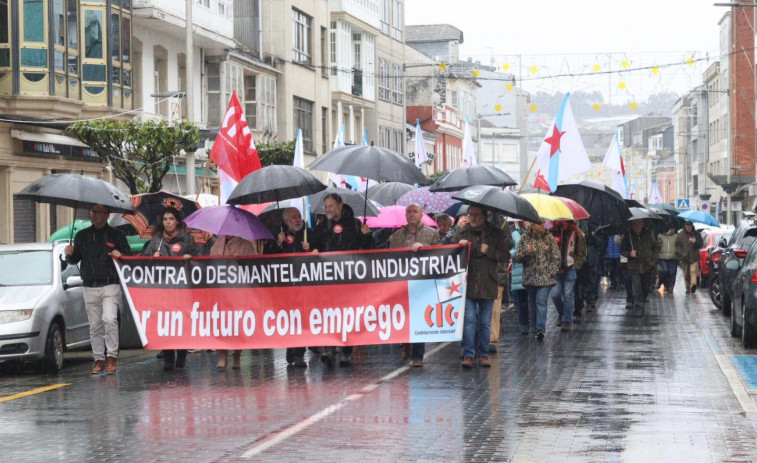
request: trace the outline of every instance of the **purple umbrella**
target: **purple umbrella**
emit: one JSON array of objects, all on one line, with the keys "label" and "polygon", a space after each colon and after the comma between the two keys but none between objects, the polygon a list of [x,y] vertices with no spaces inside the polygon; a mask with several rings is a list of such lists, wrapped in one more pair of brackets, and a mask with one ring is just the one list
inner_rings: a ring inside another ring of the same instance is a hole
[{"label": "purple umbrella", "polygon": [[254,240],[259,239],[272,240],[273,236],[266,226],[253,214],[233,206],[223,205],[219,206],[213,206],[200,209],[185,218],[184,222],[190,227],[210,232],[219,235],[230,235]]},{"label": "purple umbrella", "polygon": [[401,196],[397,201],[395,205],[406,206],[413,203],[419,204],[425,213],[430,213],[443,212],[457,202],[452,196],[453,192],[430,192],[428,187],[422,187],[410,191]]}]

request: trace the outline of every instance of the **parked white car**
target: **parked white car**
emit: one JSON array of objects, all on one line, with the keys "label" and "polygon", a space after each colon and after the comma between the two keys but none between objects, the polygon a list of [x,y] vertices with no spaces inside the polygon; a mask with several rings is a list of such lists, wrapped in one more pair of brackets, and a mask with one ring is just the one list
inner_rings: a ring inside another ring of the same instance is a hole
[{"label": "parked white car", "polygon": [[90,345],[89,326],[82,290],[82,283],[77,266],[67,264],[60,259],[68,242],[34,243],[0,246],[0,360],[37,360],[39,368],[55,373],[62,368],[64,350]]}]

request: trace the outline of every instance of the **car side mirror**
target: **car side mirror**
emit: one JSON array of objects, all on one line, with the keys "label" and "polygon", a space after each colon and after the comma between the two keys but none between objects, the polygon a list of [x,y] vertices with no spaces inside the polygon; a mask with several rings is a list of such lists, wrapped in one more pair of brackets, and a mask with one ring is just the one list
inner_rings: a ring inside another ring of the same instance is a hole
[{"label": "car side mirror", "polygon": [[725,265],[727,269],[732,270],[738,270],[740,267],[740,263],[738,259],[732,259],[727,261],[726,265]]},{"label": "car side mirror", "polygon": [[718,247],[725,248],[727,245],[727,241],[725,238],[721,238],[718,242]]},{"label": "car side mirror", "polygon": [[68,289],[74,287],[78,287],[83,286],[83,281],[81,277],[82,276],[74,275],[73,276],[69,276],[66,280],[64,284],[64,289]]}]

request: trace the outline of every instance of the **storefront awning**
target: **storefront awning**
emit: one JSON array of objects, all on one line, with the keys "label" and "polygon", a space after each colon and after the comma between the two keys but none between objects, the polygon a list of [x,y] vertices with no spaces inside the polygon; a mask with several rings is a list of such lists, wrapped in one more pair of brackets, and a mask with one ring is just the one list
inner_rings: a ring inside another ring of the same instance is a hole
[{"label": "storefront awning", "polygon": [[74,146],[88,148],[88,146],[76,138],[62,134],[56,134],[41,132],[32,132],[16,129],[11,129],[11,137],[21,140],[39,143],[43,143],[63,145]]}]

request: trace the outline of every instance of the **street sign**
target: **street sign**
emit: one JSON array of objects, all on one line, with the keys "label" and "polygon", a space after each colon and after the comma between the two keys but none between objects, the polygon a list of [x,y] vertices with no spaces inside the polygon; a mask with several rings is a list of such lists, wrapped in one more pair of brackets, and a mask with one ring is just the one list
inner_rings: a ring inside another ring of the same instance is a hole
[{"label": "street sign", "polygon": [[709,207],[709,206],[707,203],[703,203],[701,206],[701,208],[703,211],[707,211]]},{"label": "street sign", "polygon": [[676,206],[677,209],[682,210],[689,210],[690,208],[690,199],[686,198],[679,198],[681,199],[677,199]]}]

